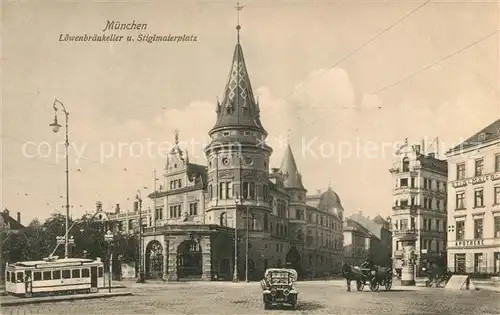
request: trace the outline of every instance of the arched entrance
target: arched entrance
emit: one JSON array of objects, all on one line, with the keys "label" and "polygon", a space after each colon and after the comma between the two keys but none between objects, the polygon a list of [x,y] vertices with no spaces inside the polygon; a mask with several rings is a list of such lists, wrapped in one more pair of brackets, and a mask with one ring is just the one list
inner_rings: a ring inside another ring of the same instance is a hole
[{"label": "arched entrance", "polygon": [[145,265],[146,277],[149,279],[161,279],[163,276],[163,248],[159,241],[154,240],[149,243],[146,248]]},{"label": "arched entrance", "polygon": [[296,247],[292,246],[288,252],[286,256],[286,263],[287,267],[291,268],[296,270],[299,275],[302,273],[301,262],[301,257],[299,252]]},{"label": "arched entrance", "polygon": [[186,240],[179,245],[177,249],[177,273],[178,279],[196,277],[201,277],[202,273],[202,252],[201,247],[197,241],[191,240]]}]

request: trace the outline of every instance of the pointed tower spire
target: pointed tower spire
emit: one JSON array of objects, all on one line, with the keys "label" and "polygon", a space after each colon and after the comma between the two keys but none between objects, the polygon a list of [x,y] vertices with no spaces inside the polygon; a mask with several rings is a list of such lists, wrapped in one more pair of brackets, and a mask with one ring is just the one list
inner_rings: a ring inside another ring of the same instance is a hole
[{"label": "pointed tower spire", "polygon": [[237,13],[237,43],[234,50],[232,64],[222,100],[217,107],[217,121],[210,134],[218,130],[230,127],[243,127],[259,131],[267,136],[267,133],[263,127],[260,120],[260,112],[258,104],[254,96],[248,72],[246,66],[240,41],[240,33],[241,27],[239,19],[240,11],[244,8],[238,3],[236,7]]},{"label": "pointed tower spire", "polygon": [[240,31],[241,27],[239,19],[240,15],[240,11],[244,8],[244,6],[240,6],[239,3],[240,2],[237,2],[237,6],[235,7],[237,11],[237,24],[236,28],[237,32],[237,44],[240,44]]},{"label": "pointed tower spire", "polygon": [[302,179],[301,175],[298,170],[292,151],[291,147],[288,143],[280,168],[280,170],[285,176],[284,184],[286,188],[292,188],[305,189],[302,183]]}]

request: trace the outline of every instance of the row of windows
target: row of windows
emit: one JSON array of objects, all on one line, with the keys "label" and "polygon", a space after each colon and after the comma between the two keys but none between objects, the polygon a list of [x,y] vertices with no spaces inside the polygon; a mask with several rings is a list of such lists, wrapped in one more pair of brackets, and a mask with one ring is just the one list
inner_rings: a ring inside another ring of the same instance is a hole
[{"label": "row of windows", "polygon": [[[69,279],[90,278],[90,268],[83,268],[81,269],[70,269],[47,271],[34,271],[32,280],[35,281],[57,280],[62,279]],[[8,272],[7,280],[14,283],[17,282],[23,282],[29,280],[25,276],[24,272]],[[98,271],[98,277],[103,277],[103,268],[99,266]]]},{"label": "row of windows", "polygon": [[[484,158],[479,158],[481,159],[476,159],[474,162],[474,176],[481,176],[485,174],[485,167]],[[466,169],[466,165],[464,161],[463,163],[461,163],[457,164],[457,175],[456,179],[459,180],[467,178]],[[494,166],[494,172],[500,172],[500,154],[496,154],[494,162],[493,168]]]},{"label": "row of windows", "polygon": [[[429,219],[425,218],[424,217],[422,227],[421,225],[420,230],[427,231],[444,231],[445,228],[444,223],[445,225],[444,220],[436,219],[434,220],[435,224],[433,226],[432,223],[433,219]],[[410,221],[410,225],[408,225],[408,219],[406,219],[396,220],[394,225],[395,229],[395,230],[399,230],[403,231],[408,230],[415,230],[416,228],[416,223],[415,218],[412,217]]]},{"label": "row of windows", "polygon": [[[424,197],[421,206],[424,209],[428,209],[433,210],[434,208],[439,211],[441,210],[441,204],[443,204],[443,210],[446,209],[446,200],[442,200],[433,198],[430,198]],[[403,208],[410,206],[417,206],[417,197],[412,197],[408,200],[408,199],[401,200],[397,200],[396,199],[395,206],[399,206]],[[442,201],[443,203],[440,202]]]},{"label": "row of windows", "polygon": [[[484,188],[476,188],[474,191],[474,206],[475,208],[480,207],[484,207]],[[456,193],[456,209],[465,209],[466,207],[466,195],[464,191],[461,191]],[[495,186],[493,190],[493,193],[494,205],[496,205],[500,204],[500,186]]]},{"label": "row of windows", "polygon": [[172,190],[177,189],[182,187],[182,183],[181,179],[177,179],[175,180],[171,180],[170,183],[170,190]]},{"label": "row of windows", "polygon": [[[259,184],[252,182],[243,182],[242,184],[241,199],[259,200],[263,200],[265,201],[269,199],[269,188],[267,184]],[[231,181],[223,181],[218,183],[218,186],[214,184],[210,184],[208,187],[208,200],[217,199],[231,199],[235,197],[240,197],[238,192],[235,196],[234,188],[235,184]]]},{"label": "row of windows", "polygon": [[320,225],[323,226],[338,230],[340,229],[341,225],[340,223],[335,221],[332,217],[322,216],[318,214],[314,217],[312,213],[307,214],[307,222],[310,223],[315,223]]},{"label": "row of windows", "polygon": [[[483,218],[474,219],[474,239],[483,239],[484,235],[483,236],[484,222]],[[465,229],[466,221],[457,221],[456,224],[455,234],[456,240],[460,241],[465,240]],[[500,238],[500,217],[494,217],[494,238]],[[452,227],[449,228],[452,229]]]},{"label": "row of windows", "polygon": [[[445,181],[441,181],[430,179],[423,177],[423,185],[421,185],[421,188],[431,190],[446,192],[446,183]],[[410,177],[410,183],[408,183],[408,178],[400,178],[399,183],[399,187],[403,188],[405,187],[416,188],[416,178],[414,177]],[[397,186],[397,181],[396,184]]]}]

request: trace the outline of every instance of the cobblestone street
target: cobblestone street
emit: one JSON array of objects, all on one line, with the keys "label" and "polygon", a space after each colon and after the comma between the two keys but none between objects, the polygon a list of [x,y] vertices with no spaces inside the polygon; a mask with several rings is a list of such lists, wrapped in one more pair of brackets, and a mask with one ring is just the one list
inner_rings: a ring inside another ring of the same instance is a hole
[{"label": "cobblestone street", "polygon": [[[135,296],[91,300],[37,304],[2,308],[2,315],[30,314],[192,314],[289,314],[294,311],[279,309],[264,311],[259,283],[197,283],[192,283],[174,283],[170,284],[160,283],[135,284],[129,287]],[[298,314],[449,314],[500,314],[499,293],[484,290],[476,291],[455,291],[440,289],[394,287],[391,292],[371,292],[367,289],[363,292],[346,292],[345,287],[334,281],[298,282],[300,293]]]}]

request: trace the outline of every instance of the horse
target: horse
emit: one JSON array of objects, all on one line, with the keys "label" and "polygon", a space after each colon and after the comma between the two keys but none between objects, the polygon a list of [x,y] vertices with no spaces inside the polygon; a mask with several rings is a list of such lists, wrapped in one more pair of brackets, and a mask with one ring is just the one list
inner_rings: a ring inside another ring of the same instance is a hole
[{"label": "horse", "polygon": [[351,281],[356,281],[356,286],[358,291],[362,291],[365,283],[367,279],[367,275],[365,274],[360,270],[354,268],[350,265],[344,262],[342,262],[342,276],[346,279],[347,287],[347,291],[350,292],[351,290]]}]

